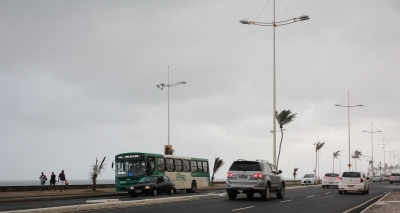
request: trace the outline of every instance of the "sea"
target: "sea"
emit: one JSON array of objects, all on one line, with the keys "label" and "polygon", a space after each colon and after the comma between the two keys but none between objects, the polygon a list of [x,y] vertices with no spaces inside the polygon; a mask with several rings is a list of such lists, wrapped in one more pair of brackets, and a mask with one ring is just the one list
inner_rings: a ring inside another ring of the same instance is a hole
[{"label": "sea", "polygon": [[[0,180],[0,186],[33,186],[37,185],[40,186],[40,181],[38,180]],[[69,184],[72,185],[89,185],[93,183],[88,179],[81,179],[73,180],[68,179]],[[116,180],[112,179],[98,179],[97,182],[97,184],[114,184]],[[46,185],[48,185],[50,181],[46,181]]]}]

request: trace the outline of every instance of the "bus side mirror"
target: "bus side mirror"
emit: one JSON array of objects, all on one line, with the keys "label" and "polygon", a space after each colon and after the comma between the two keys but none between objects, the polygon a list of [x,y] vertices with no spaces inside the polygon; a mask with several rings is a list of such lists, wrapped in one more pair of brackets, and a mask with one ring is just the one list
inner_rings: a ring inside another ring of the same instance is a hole
[{"label": "bus side mirror", "polygon": [[283,172],[280,170],[279,169],[278,174],[281,174]]},{"label": "bus side mirror", "polygon": [[112,162],[111,168],[115,167],[114,166],[114,162]]}]

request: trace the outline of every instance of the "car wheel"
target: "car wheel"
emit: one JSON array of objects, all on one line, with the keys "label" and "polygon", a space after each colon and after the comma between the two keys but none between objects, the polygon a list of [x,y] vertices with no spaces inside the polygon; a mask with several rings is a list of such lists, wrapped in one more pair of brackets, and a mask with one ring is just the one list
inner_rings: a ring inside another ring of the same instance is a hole
[{"label": "car wheel", "polygon": [[228,195],[229,199],[234,200],[236,199],[237,195],[237,193],[235,192],[231,192],[233,193],[228,193]]},{"label": "car wheel", "polygon": [[390,183],[391,184],[393,184],[392,180]]},{"label": "car wheel", "polygon": [[304,184],[301,185],[304,186]]},{"label": "car wheel", "polygon": [[268,183],[265,191],[265,194],[261,194],[261,198],[266,201],[268,201],[270,198],[270,186]]},{"label": "car wheel", "polygon": [[360,193],[364,195],[365,193],[366,195],[366,190],[365,189]]},{"label": "car wheel", "polygon": [[369,194],[369,187],[367,191],[366,189],[366,194]]},{"label": "car wheel", "polygon": [[325,188],[324,184],[323,186],[322,184],[322,188]]},{"label": "car wheel", "polygon": [[195,181],[192,181],[191,188],[186,190],[186,192],[190,193],[194,193],[196,190],[197,186]]},{"label": "car wheel", "polygon": [[156,188],[155,187],[152,191],[151,196],[157,196],[158,192]]},{"label": "car wheel", "polygon": [[284,198],[285,192],[285,185],[282,185],[281,189],[280,190],[278,194],[277,192],[277,198],[282,199]]},{"label": "car wheel", "polygon": [[345,195],[346,193],[347,195],[347,191],[343,191]]},{"label": "car wheel", "polygon": [[340,190],[339,191],[338,189],[338,193],[341,194],[344,192]]},{"label": "car wheel", "polygon": [[246,193],[247,198],[253,198],[254,194],[254,192],[248,192],[250,193]]},{"label": "car wheel", "polygon": [[175,194],[174,193],[174,188],[171,187],[168,194],[171,195]]}]

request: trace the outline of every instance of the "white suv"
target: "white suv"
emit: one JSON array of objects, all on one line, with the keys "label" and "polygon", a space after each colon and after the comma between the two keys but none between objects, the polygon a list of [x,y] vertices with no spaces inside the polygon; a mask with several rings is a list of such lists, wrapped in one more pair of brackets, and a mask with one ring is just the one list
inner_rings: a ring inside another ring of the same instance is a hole
[{"label": "white suv", "polygon": [[248,161],[250,160],[243,160],[239,159],[241,160],[234,161],[229,170],[227,174],[226,187],[227,192],[229,199],[233,200],[236,199],[237,195],[242,193],[246,194],[248,198],[252,198],[255,193],[259,193],[263,200],[269,200],[271,193],[276,193],[277,197],[281,199],[285,196],[285,184],[284,179],[281,174],[282,172],[281,170],[277,171],[275,167],[270,163],[264,160]]},{"label": "white suv", "polygon": [[356,192],[360,192],[363,194],[368,194],[369,192],[369,182],[366,177],[364,172],[359,171],[344,171],[342,175],[341,179],[338,186],[338,192],[339,194],[346,193],[349,191]]},{"label": "white suv", "polygon": [[302,186],[305,185],[313,185],[317,184],[317,179],[314,174],[305,174],[301,181]]}]

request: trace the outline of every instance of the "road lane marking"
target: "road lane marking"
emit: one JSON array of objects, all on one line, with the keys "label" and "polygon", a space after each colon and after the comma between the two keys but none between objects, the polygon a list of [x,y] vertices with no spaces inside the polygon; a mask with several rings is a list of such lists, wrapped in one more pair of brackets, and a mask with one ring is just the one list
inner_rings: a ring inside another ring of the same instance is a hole
[{"label": "road lane marking", "polygon": [[232,211],[237,211],[251,208],[254,208],[256,206],[248,206],[250,207],[246,207],[237,209],[233,209]]},{"label": "road lane marking", "polygon": [[280,201],[280,203],[291,202],[293,200],[286,200],[284,201]]},{"label": "road lane marking", "polygon": [[327,192],[324,194],[330,194],[332,192]]},{"label": "road lane marking", "polygon": [[307,198],[310,198],[316,196],[314,195],[310,195],[312,196],[307,196]]}]

